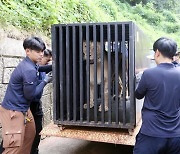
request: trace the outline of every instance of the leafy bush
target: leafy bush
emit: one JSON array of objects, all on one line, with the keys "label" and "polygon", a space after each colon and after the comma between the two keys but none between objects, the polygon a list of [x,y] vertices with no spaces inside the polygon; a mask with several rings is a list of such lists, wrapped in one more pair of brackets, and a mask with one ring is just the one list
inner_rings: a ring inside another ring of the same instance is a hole
[{"label": "leafy bush", "polygon": [[28,30],[34,30],[32,29],[39,31],[39,30],[46,33],[49,33],[50,27],[53,23],[57,22],[58,16],[59,16],[55,8],[55,6],[57,7],[55,0],[51,0],[50,2],[46,0],[36,1],[38,0],[25,0],[27,1],[21,0],[18,0],[14,1],[2,1],[2,3],[0,5],[0,9],[2,13],[3,17],[1,19],[3,22],[4,20],[6,24],[11,24],[16,27],[22,28]]},{"label": "leafy bush", "polygon": [[180,25],[176,23],[164,22],[162,24],[162,28],[163,28],[165,32],[170,33],[176,33],[180,31]]},{"label": "leafy bush", "polygon": [[91,12],[89,6],[88,7],[84,1],[69,0],[65,0],[67,1],[63,1],[61,10],[59,10],[60,12],[60,16],[62,17],[61,22],[66,22],[64,23],[71,22],[81,22],[90,21],[95,18],[94,17],[92,13],[91,15]]},{"label": "leafy bush", "polygon": [[101,7],[105,12],[106,13],[110,15],[114,20],[117,20],[118,13],[118,9],[114,2],[109,0],[105,0],[102,2],[103,1],[99,1],[99,7]]},{"label": "leafy bush", "polygon": [[177,19],[174,14],[173,14],[169,11],[168,10],[164,10],[162,13],[162,14],[165,18],[165,21],[170,22],[177,22]]},{"label": "leafy bush", "polygon": [[180,7],[179,6],[178,0],[150,0],[153,2],[154,6],[156,9],[156,10],[160,11],[167,10],[172,10],[170,11],[175,12],[176,8]]},{"label": "leafy bush", "polygon": [[[124,0],[61,0],[13,0],[9,1],[5,0],[0,0],[0,14],[1,12],[0,21],[1,25],[12,25],[20,29],[32,32],[41,32],[50,37],[50,28],[52,24],[64,23],[83,22],[98,22],[121,21],[127,21],[131,20],[135,22],[140,28],[144,30],[146,34],[150,36],[152,40],[157,39],[157,36],[161,36],[170,35],[180,42],[180,37],[179,39],[180,31],[180,16],[168,10],[160,10],[155,8],[160,6],[159,2],[157,7],[154,0],[143,0],[143,2],[135,5],[133,7]],[[168,0],[168,4],[174,5]],[[163,2],[163,6],[165,6],[166,2]],[[146,3],[150,1],[153,3]],[[160,0],[157,1],[160,2]]]},{"label": "leafy bush", "polygon": [[143,18],[147,20],[146,21],[150,24],[154,26],[158,26],[158,24],[162,21],[163,17],[162,15],[158,13],[151,9],[143,7],[141,4],[136,5],[133,9],[134,11],[134,14],[138,14],[139,15]]}]

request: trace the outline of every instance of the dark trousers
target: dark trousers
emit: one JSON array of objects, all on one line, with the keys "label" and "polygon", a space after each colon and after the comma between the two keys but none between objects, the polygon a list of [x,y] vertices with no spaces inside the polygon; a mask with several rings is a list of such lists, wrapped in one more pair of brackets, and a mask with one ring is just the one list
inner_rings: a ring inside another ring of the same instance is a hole
[{"label": "dark trousers", "polygon": [[0,154],[2,154],[2,153],[4,150],[3,146],[3,142],[2,140],[0,147]]},{"label": "dark trousers", "polygon": [[38,154],[38,150],[39,152],[38,148],[40,141],[41,137],[40,133],[42,129],[42,123],[43,115],[34,115],[33,114],[36,128],[36,133],[32,147],[31,152],[31,154]]},{"label": "dark trousers", "polygon": [[180,154],[180,137],[169,138],[165,138],[153,137],[149,136],[139,133],[138,134],[136,137],[136,141],[134,149],[133,154]]}]

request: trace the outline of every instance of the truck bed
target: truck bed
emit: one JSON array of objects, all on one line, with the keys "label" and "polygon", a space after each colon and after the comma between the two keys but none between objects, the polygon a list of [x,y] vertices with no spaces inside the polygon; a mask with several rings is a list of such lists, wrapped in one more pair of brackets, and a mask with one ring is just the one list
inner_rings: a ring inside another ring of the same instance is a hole
[{"label": "truck bed", "polygon": [[59,126],[55,124],[51,123],[42,129],[44,130],[41,131],[41,135],[47,136],[51,136],[62,137],[78,139],[85,140],[100,142],[110,143],[117,144],[121,144],[134,146],[135,144],[135,138],[140,128],[141,124],[141,122],[138,122],[138,124],[134,130],[130,132],[126,131],[128,130],[109,128],[99,128],[89,127],[71,126]]}]

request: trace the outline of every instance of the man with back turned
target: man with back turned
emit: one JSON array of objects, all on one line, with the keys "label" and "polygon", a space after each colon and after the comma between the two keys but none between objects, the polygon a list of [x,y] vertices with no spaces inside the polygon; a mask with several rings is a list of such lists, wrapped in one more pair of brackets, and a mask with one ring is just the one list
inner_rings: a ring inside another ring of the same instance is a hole
[{"label": "man with back turned", "polygon": [[145,70],[142,75],[141,79],[137,88],[135,92],[135,96],[138,100],[144,98],[144,102],[142,110],[142,125],[140,131],[136,137],[136,141],[134,149],[134,154],[180,154],[180,93],[179,95],[180,89],[180,67],[176,67],[172,62],[173,57],[176,53],[177,49],[177,45],[176,42],[168,38],[163,37],[154,42],[153,46],[154,54],[154,58],[157,65],[156,67]]}]

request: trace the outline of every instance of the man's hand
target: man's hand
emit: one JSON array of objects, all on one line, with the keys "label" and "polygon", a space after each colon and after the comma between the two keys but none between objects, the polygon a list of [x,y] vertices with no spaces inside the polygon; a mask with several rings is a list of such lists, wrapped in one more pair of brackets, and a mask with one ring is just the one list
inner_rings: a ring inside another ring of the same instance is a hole
[{"label": "man's hand", "polygon": [[136,83],[139,83],[141,79],[143,72],[142,71],[136,74]]},{"label": "man's hand", "polygon": [[50,72],[47,74],[46,75],[44,79],[45,82],[48,83],[52,81],[53,80],[52,76],[52,72]]}]

